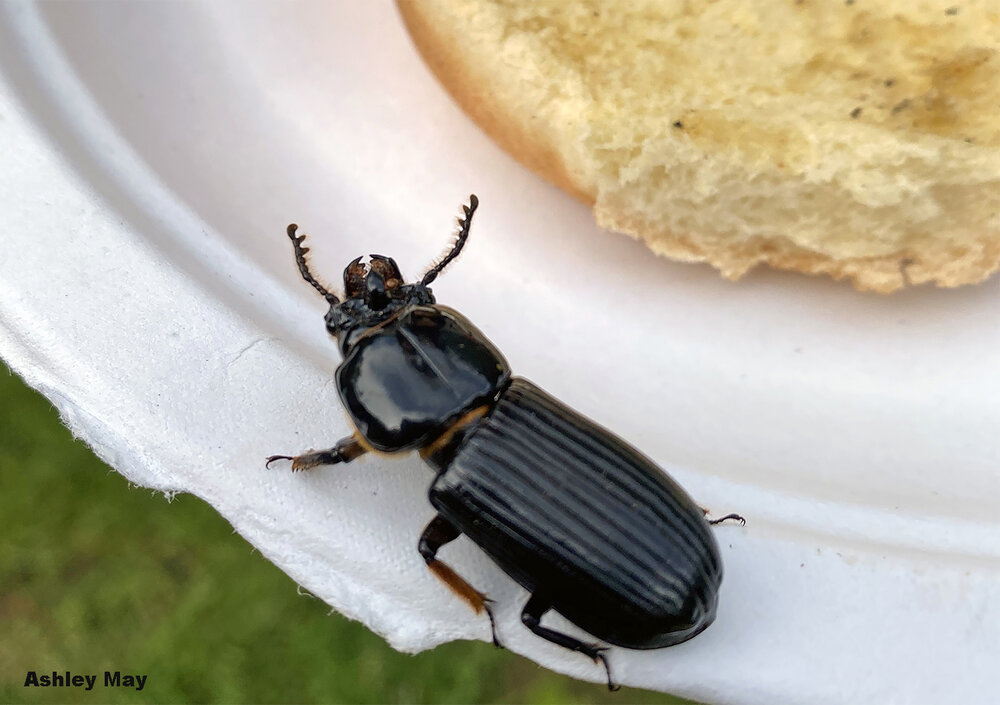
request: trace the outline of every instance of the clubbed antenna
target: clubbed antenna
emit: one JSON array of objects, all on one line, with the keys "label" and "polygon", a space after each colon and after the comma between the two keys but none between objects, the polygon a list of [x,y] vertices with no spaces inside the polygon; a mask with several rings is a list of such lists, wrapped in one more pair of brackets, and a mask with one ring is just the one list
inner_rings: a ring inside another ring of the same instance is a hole
[{"label": "clubbed antenna", "polygon": [[479,204],[478,198],[474,194],[469,196],[469,206],[463,206],[464,217],[459,219],[460,230],[455,244],[440,262],[435,265],[425,274],[420,283],[425,286],[433,282],[443,269],[459,255],[467,240],[473,215]]},{"label": "clubbed antenna", "polygon": [[322,295],[332,305],[339,303],[339,298],[328,290],[316,280],[310,272],[305,256],[310,250],[302,245],[306,235],[296,236],[297,225],[293,223],[287,226],[287,234],[293,243],[295,259],[302,277]]}]

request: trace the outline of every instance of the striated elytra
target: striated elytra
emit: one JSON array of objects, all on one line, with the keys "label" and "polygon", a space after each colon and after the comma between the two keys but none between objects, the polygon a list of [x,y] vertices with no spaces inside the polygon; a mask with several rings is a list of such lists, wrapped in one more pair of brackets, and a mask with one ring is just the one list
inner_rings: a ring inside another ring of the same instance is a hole
[{"label": "striated elytra", "polygon": [[437,304],[429,285],[463,248],[478,201],[474,194],[464,212],[455,246],[416,283],[406,284],[392,258],[372,254],[367,265],[357,258],[344,269],[345,300],[334,295],[310,273],[296,225],[287,227],[300,273],[331,305],[325,321],[345,357],[336,374],[337,389],[357,431],[329,449],[296,456],[273,455],[266,461],[291,460],[293,470],[349,462],[370,451],[397,452],[416,450],[437,474],[428,494],[437,514],[421,535],[417,549],[433,573],[477,612],[489,616],[494,644],[500,646],[490,600],[437,557],[438,549],[464,533],[531,594],[520,615],[525,626],[540,637],[603,663],[610,689],[615,689],[605,648],[541,625],[542,615],[553,609],[602,642],[634,649],[663,648],[692,638],[713,623],[723,571],[718,546],[708,526],[729,519],[744,521],[736,514],[707,522],[704,512],[663,470],[623,440],[563,404],[526,379],[514,377],[501,353],[468,319],[452,309]]}]

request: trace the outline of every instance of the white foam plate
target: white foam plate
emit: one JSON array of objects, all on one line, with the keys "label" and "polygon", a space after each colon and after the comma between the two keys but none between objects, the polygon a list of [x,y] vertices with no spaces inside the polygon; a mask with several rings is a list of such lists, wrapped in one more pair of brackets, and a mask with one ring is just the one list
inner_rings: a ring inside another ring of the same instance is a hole
[{"label": "white foam plate", "polygon": [[[523,169],[495,146],[450,101],[417,57],[390,3],[116,3],[0,5],[0,151],[0,219],[0,355],[59,406],[68,424],[122,473],[145,486],[196,493],[214,505],[251,542],[309,590],[383,635],[398,649],[419,650],[456,638],[488,639],[489,628],[428,575],[414,547],[432,512],[424,497],[430,476],[417,459],[376,458],[303,476],[262,469],[265,455],[328,446],[349,431],[331,379],[338,357],[322,326],[324,303],[297,275],[283,227],[294,219],[311,237],[313,269],[335,284],[349,259],[373,252],[391,255],[414,277],[448,245],[459,204],[475,191],[482,201],[469,246],[434,287],[439,300],[464,312],[501,347],[514,369],[635,443],[716,513],[740,511],[750,523],[717,530],[727,570],[717,623],[691,643],[652,652],[611,652],[617,679],[713,702],[985,702],[995,697],[994,672],[1000,660],[1000,316],[1000,279],[950,292],[923,287],[883,298],[823,279],[759,271],[738,284],[722,281],[709,267],[668,263],[627,238],[598,231],[586,208]],[[565,673],[601,681],[600,668],[531,636],[517,620],[526,595],[464,539],[442,554],[498,602],[501,636],[510,648]]]}]

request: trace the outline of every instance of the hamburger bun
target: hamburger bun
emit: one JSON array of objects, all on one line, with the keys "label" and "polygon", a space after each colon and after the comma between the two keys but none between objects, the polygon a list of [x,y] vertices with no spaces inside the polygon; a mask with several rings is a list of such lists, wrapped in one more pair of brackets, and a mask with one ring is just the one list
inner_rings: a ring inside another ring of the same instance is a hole
[{"label": "hamburger bun", "polygon": [[995,2],[969,0],[958,5],[900,0],[762,0],[754,3],[726,0],[597,2],[469,0],[398,0],[400,11],[418,50],[453,97],[478,124],[523,164],[593,207],[599,226],[643,239],[653,251],[679,261],[706,261],[733,280],[759,265],[850,279],[858,289],[888,293],[913,282],[950,287],[979,282],[1000,266],[1000,9]]}]

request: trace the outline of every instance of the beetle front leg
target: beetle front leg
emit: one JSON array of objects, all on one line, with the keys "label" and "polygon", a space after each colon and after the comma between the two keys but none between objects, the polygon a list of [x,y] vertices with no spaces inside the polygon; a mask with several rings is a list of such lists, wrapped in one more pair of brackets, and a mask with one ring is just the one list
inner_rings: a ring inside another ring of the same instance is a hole
[{"label": "beetle front leg", "polygon": [[604,653],[606,647],[586,643],[576,638],[548,628],[541,625],[541,617],[552,608],[549,601],[538,594],[533,594],[523,609],[521,617],[522,623],[538,636],[549,641],[572,651],[581,653],[602,664],[606,672],[608,689],[613,692],[621,688],[612,679],[608,660]]},{"label": "beetle front leg", "polygon": [[459,529],[439,514],[425,528],[419,540],[418,549],[432,573],[446,584],[455,594],[472,607],[476,614],[486,612],[490,622],[493,644],[499,648],[503,648],[497,636],[495,617],[490,606],[491,600],[484,594],[475,589],[449,566],[436,558],[437,551],[444,545],[459,537],[461,533]]},{"label": "beetle front leg", "polygon": [[352,436],[340,440],[333,448],[297,456],[275,455],[269,456],[266,460],[266,467],[276,460],[292,460],[292,471],[299,471],[323,465],[330,465],[350,462],[367,452],[367,448],[360,442],[356,436]]}]

